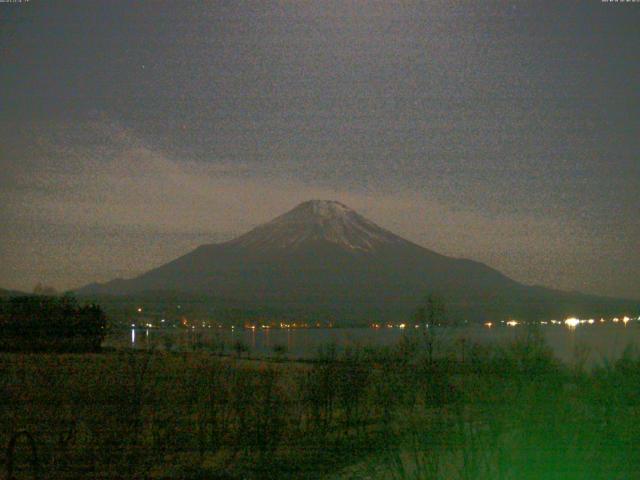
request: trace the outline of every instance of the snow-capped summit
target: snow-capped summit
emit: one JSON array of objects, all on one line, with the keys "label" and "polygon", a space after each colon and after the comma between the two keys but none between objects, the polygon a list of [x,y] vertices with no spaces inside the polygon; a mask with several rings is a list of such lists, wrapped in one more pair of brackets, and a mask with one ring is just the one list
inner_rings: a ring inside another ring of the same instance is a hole
[{"label": "snow-capped summit", "polygon": [[404,242],[404,240],[363,217],[342,203],[330,200],[311,200],[302,203],[288,212],[263,225],[257,227],[231,242],[234,245],[264,249],[285,249],[300,247],[316,241],[324,241],[332,243],[349,250],[371,252],[383,244],[397,243]]},{"label": "snow-capped summit", "polygon": [[345,215],[354,212],[349,207],[337,201],[331,200],[309,200],[300,204],[288,213],[300,212],[306,215],[310,212],[314,215],[317,215],[321,217],[328,218]]}]

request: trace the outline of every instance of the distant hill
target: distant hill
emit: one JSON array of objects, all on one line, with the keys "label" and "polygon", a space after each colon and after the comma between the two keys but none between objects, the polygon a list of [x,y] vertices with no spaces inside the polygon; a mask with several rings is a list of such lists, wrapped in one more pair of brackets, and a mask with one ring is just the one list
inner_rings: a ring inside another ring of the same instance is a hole
[{"label": "distant hill", "polygon": [[19,296],[27,295],[26,293],[18,291],[13,290],[9,290],[1,288],[0,289],[0,298],[6,297]]},{"label": "distant hill", "polygon": [[509,318],[530,319],[561,318],[566,315],[597,316],[639,311],[640,302],[607,298],[524,285],[479,262],[441,255],[402,238],[378,226],[339,202],[315,200],[302,203],[292,210],[228,242],[204,245],[177,259],[132,279],[119,279],[103,284],[92,284],[78,290],[81,295],[133,295],[166,294],[204,295],[215,301],[254,308],[258,305],[273,310],[306,315],[315,314],[366,322],[376,319],[407,318],[428,292],[444,297],[451,317],[474,321]]}]

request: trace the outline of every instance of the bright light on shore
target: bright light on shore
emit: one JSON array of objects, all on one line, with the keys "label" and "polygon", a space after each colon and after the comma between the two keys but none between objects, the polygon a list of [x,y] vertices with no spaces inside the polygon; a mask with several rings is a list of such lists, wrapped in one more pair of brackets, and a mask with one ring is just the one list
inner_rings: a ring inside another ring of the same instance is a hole
[{"label": "bright light on shore", "polygon": [[491,322],[486,322],[485,321],[484,326],[490,328],[493,326],[493,323]]},{"label": "bright light on shore", "polygon": [[511,327],[514,327],[518,325],[519,323],[518,321],[514,320],[509,320],[511,321],[507,321],[506,324]]},{"label": "bright light on shore", "polygon": [[571,318],[567,318],[564,323],[569,327],[571,328],[575,328],[576,326],[580,324],[580,320],[576,318],[572,317]]}]

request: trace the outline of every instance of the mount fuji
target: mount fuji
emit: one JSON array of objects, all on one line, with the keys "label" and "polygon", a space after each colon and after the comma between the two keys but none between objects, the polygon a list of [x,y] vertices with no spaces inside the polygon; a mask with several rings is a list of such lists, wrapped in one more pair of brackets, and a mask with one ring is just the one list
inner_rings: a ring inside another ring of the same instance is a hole
[{"label": "mount fuji", "polygon": [[92,284],[77,290],[79,295],[200,295],[216,302],[251,308],[265,307],[284,314],[324,316],[358,322],[391,319],[406,319],[428,293],[438,294],[444,299],[450,316],[471,321],[496,320],[509,318],[538,319],[560,318],[565,315],[585,315],[594,316],[623,313],[628,309],[637,310],[638,302],[619,300],[522,284],[479,262],[441,255],[402,238],[380,227],[338,201],[312,200],[300,204],[290,211],[228,242],[203,245],[185,255],[134,278],[113,280],[104,284]]}]

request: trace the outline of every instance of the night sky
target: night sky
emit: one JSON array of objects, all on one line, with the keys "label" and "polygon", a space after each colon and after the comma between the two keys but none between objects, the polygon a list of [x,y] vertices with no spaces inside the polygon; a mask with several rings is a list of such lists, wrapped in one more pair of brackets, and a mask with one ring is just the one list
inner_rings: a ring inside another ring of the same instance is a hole
[{"label": "night sky", "polygon": [[522,282],[640,300],[640,3],[612,3],[595,0],[539,2],[434,2],[415,4],[352,2],[48,2],[0,3],[0,287],[30,290],[40,281],[60,289],[139,274],[203,244],[226,240],[311,198],[340,200],[385,228],[440,253],[483,261]]}]

